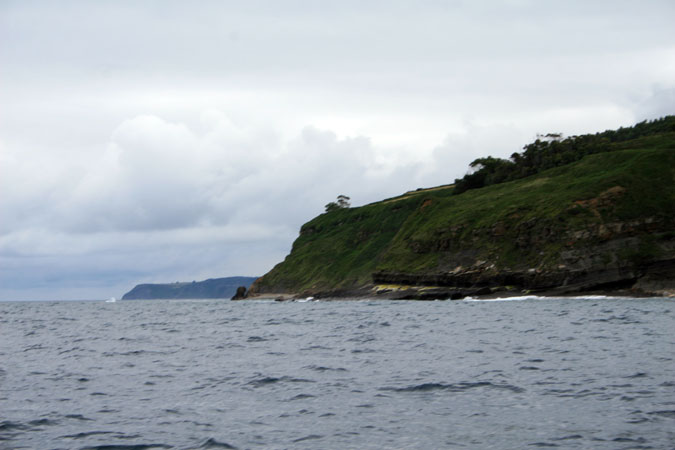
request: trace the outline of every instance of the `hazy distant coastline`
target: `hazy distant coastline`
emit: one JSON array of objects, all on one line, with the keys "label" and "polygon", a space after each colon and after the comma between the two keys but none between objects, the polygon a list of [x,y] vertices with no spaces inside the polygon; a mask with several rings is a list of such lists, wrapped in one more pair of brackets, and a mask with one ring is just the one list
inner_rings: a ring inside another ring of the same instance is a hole
[{"label": "hazy distant coastline", "polygon": [[217,298],[230,299],[236,292],[238,287],[242,286],[249,287],[257,277],[236,276],[203,280],[204,281],[181,282],[158,284],[138,284],[121,298],[125,300],[168,299],[213,299]]}]

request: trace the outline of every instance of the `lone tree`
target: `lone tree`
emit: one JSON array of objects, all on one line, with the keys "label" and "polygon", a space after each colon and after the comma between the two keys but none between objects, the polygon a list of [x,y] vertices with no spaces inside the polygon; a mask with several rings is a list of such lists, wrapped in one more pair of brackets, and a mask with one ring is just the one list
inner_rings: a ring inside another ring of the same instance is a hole
[{"label": "lone tree", "polygon": [[331,202],[325,205],[325,211],[330,212],[338,209],[347,208],[351,207],[350,201],[350,197],[343,195],[338,195],[336,202]]}]

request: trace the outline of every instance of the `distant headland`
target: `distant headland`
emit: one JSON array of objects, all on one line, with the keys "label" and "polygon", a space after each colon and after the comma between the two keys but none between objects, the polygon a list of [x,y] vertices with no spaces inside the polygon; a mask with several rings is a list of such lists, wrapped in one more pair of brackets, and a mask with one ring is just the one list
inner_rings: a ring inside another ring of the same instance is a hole
[{"label": "distant headland", "polygon": [[229,299],[235,295],[239,287],[243,287],[248,288],[255,281],[256,277],[248,277],[239,276],[231,277],[208,279],[203,281],[181,282],[162,284],[141,284],[137,285],[130,291],[125,294],[121,299],[125,300],[158,299],[214,299],[218,298]]}]

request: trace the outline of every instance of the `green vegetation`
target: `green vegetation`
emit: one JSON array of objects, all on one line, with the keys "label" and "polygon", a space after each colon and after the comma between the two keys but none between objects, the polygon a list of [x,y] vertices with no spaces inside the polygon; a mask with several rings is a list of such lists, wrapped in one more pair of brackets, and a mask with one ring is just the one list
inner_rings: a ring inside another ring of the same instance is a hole
[{"label": "green vegetation", "polygon": [[652,216],[673,223],[675,200],[675,154],[674,150],[638,149],[591,155],[576,163],[552,169],[524,179],[466,192],[462,195],[435,199],[430,196],[425,201],[430,205],[425,212],[411,216],[401,229],[379,268],[389,270],[408,271],[445,270],[453,268],[443,263],[444,252],[474,251],[473,259],[483,259],[509,266],[536,267],[557,264],[561,247],[569,242],[561,238],[571,236],[575,230],[589,230],[602,224],[624,222]]},{"label": "green vegetation", "polygon": [[[546,168],[542,162],[535,173],[508,181],[487,183],[480,189],[466,190],[459,195],[453,185],[409,192],[401,196],[357,208],[338,208],[317,217],[303,226],[290,255],[254,285],[259,292],[324,292],[356,288],[371,284],[373,273],[441,274],[480,267],[492,270],[552,270],[566,265],[586,269],[583,264],[638,264],[660,255],[663,242],[671,242],[675,221],[675,132],[671,131],[673,116],[627,129],[593,135],[585,149],[586,154],[567,164]],[[494,167],[497,174],[501,163],[492,158],[482,158],[480,164],[484,167]],[[576,143],[586,141],[578,136]]]},{"label": "green vegetation", "polygon": [[550,133],[525,146],[523,153],[513,153],[510,160],[492,157],[478,158],[469,165],[474,171],[455,181],[456,186],[455,194],[459,194],[468,190],[523,178],[551,168],[566,165],[579,160],[588,155],[597,153],[608,152],[627,148],[626,143],[636,148],[635,140],[643,138],[652,139],[656,136],[675,132],[675,116],[669,116],[651,121],[644,121],[631,127],[605,131],[601,133],[574,136],[563,139],[561,133]]},{"label": "green vegetation", "polygon": [[265,278],[265,285],[278,286],[277,290],[292,290],[333,289],[364,284],[370,281],[370,275],[380,260],[380,256],[394,238],[404,222],[417,209],[417,201],[407,200],[393,203],[379,203],[359,208],[337,210],[323,214],[304,225],[301,229],[299,237],[294,243],[290,254],[283,263],[276,266]]},{"label": "green vegetation", "polygon": [[348,208],[351,206],[349,197],[344,195],[339,195],[335,202],[331,202],[325,205],[325,211],[328,212],[334,211],[341,208]]}]

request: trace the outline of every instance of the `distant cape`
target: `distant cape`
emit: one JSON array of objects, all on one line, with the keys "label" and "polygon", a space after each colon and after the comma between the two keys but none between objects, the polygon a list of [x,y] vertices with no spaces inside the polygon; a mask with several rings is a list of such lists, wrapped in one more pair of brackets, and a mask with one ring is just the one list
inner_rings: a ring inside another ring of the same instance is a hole
[{"label": "distant cape", "polygon": [[247,277],[239,276],[237,277],[232,277],[209,279],[203,281],[179,282],[164,284],[141,284],[137,285],[130,291],[125,294],[121,299],[125,300],[156,299],[196,299],[231,298],[236,292],[238,287],[244,286],[248,289],[251,284],[255,281],[257,277]]}]

